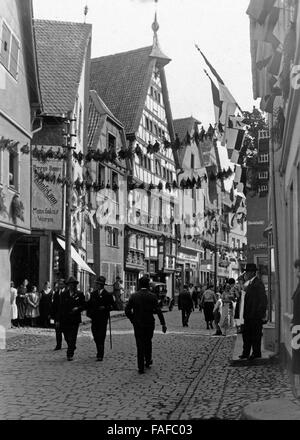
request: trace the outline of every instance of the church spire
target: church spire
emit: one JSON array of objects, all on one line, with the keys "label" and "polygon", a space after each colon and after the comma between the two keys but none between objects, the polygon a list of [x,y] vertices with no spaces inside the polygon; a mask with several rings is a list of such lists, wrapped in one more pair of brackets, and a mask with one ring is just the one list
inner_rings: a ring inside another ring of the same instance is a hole
[{"label": "church spire", "polygon": [[161,49],[158,41],[158,37],[157,33],[159,29],[159,25],[157,19],[157,12],[155,12],[154,22],[152,24],[152,29],[154,34],[153,37],[153,43],[152,50],[150,56],[151,57],[157,58],[159,62],[163,65],[169,64],[168,63],[172,60],[164,54]]}]

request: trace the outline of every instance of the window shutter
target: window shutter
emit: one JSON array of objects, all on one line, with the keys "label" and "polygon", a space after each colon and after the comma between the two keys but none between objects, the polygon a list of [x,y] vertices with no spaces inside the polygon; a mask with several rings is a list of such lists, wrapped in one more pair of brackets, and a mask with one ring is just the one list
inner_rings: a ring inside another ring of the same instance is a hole
[{"label": "window shutter", "polygon": [[9,71],[15,79],[17,78],[18,66],[18,61],[19,45],[17,40],[13,35],[12,38],[11,49],[10,66]]},{"label": "window shutter", "polygon": [[0,60],[6,69],[8,69],[9,63],[10,45],[11,37],[11,33],[5,23],[3,23],[2,30],[2,36],[1,47]]}]

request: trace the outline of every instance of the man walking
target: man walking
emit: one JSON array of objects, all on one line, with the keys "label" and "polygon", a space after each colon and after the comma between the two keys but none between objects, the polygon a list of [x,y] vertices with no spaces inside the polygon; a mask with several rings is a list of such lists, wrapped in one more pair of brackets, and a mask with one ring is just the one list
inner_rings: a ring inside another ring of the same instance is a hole
[{"label": "man walking", "polygon": [[190,315],[193,309],[193,301],[187,285],[184,285],[183,291],[179,294],[178,299],[178,310],[181,310],[182,314],[182,323],[183,327],[188,327],[188,323]]},{"label": "man walking", "polygon": [[72,362],[76,345],[79,326],[81,322],[81,313],[85,308],[85,300],[83,292],[82,292],[77,289],[78,281],[72,275],[66,282],[66,288],[61,292],[58,310],[58,318],[57,325],[59,325],[67,343],[67,360]]},{"label": "man walking", "polygon": [[92,320],[91,329],[92,333],[97,349],[97,361],[102,361],[104,356],[104,347],[107,330],[107,325],[110,318],[110,311],[115,309],[115,302],[112,294],[107,291],[104,286],[106,285],[106,279],[104,276],[100,276],[96,281],[96,289],[92,293],[87,295],[86,299],[87,303],[87,316]]},{"label": "man walking", "polygon": [[[264,319],[265,319],[267,307],[267,298],[264,285],[260,279],[256,275],[257,270],[256,265],[252,263],[247,263],[245,273],[245,278],[247,285],[244,301],[244,311],[243,315],[244,319],[243,338],[243,353],[239,357],[242,359],[247,359],[251,360],[261,358],[261,348],[262,328]],[[250,354],[252,348],[252,354]]]},{"label": "man walking", "polygon": [[54,349],[54,351],[60,350],[62,347],[62,333],[61,328],[59,324],[59,310],[60,300],[61,294],[65,287],[65,280],[63,279],[59,279],[56,284],[54,288],[53,299],[52,297],[51,313],[51,317],[54,321],[55,330],[56,336],[56,346]]},{"label": "man walking", "polygon": [[162,328],[163,333],[166,333],[167,329],[163,314],[158,304],[157,296],[149,291],[149,287],[150,281],[148,277],[142,277],[139,281],[139,290],[130,296],[129,300],[125,308],[125,313],[127,317],[133,325],[137,349],[137,356],[138,370],[140,374],[144,374],[144,368],[150,368],[153,362],[152,359],[152,341],[155,325],[154,313],[158,315]]}]

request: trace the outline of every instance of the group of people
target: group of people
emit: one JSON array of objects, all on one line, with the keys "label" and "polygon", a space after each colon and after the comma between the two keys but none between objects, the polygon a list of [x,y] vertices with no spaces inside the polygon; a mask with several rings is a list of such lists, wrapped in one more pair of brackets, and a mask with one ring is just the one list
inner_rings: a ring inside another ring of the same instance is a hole
[{"label": "group of people", "polygon": [[216,293],[212,284],[208,284],[201,296],[197,295],[197,300],[200,303],[195,303],[195,299],[191,290],[191,286],[185,285],[178,298],[178,308],[182,313],[182,326],[188,327],[189,318],[191,313],[198,305],[201,312],[203,311],[207,330],[214,329],[214,325],[216,331],[213,336],[217,336],[226,335],[227,330],[232,327],[236,327],[238,333],[242,333],[243,343],[243,351],[239,359],[253,359],[261,357],[261,348],[262,326],[266,322],[267,304],[267,298],[264,285],[261,280],[257,277],[257,269],[256,265],[252,263],[248,263],[244,273],[238,277],[237,282],[232,278],[228,279],[222,289],[219,287]]},{"label": "group of people", "polygon": [[[46,281],[41,291],[38,291],[37,286],[33,285],[30,285],[26,278],[17,289],[11,280],[10,296],[11,312],[11,323],[12,327],[22,327],[27,326],[49,328],[52,326],[53,319],[52,306],[55,292],[59,289],[60,280],[56,280],[52,289],[50,282]],[[115,308],[118,310],[123,310],[123,303],[122,298],[123,288],[121,279],[118,275],[113,286],[113,294],[115,302]],[[89,292],[93,290],[92,288],[88,288]]]}]

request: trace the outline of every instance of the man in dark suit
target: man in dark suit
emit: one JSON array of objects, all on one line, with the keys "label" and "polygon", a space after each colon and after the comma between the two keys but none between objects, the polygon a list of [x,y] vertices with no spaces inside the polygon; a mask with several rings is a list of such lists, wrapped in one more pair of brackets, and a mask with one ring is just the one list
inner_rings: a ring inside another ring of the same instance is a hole
[{"label": "man in dark suit", "polygon": [[162,331],[165,333],[167,329],[163,314],[158,304],[157,296],[149,291],[149,287],[150,281],[148,277],[142,277],[139,281],[139,291],[131,295],[125,309],[125,313],[126,315],[133,325],[137,349],[137,356],[138,370],[140,374],[144,374],[144,367],[149,368],[152,364],[152,341],[155,325],[154,313],[158,315],[162,327]]},{"label": "man in dark suit", "polygon": [[[256,275],[257,270],[256,265],[252,263],[247,263],[245,273],[245,278],[247,286],[244,301],[244,325],[242,335],[243,333],[243,352],[239,359],[247,359],[252,360],[257,358],[261,358],[261,349],[262,327],[266,317],[267,305],[267,298],[264,285],[260,279]],[[252,348],[252,354],[250,354]]]},{"label": "man in dark suit", "polygon": [[183,291],[179,294],[178,299],[178,310],[181,310],[182,314],[182,323],[183,327],[188,327],[188,323],[190,315],[193,309],[193,301],[192,296],[190,293],[187,285],[184,285]]},{"label": "man in dark suit", "polygon": [[76,348],[76,344],[79,326],[81,322],[81,313],[85,308],[85,298],[83,293],[77,289],[78,282],[72,275],[66,282],[66,288],[61,293],[58,307],[57,320],[58,318],[57,325],[60,327],[68,346],[67,351],[67,357],[68,361],[72,361]]},{"label": "man in dark suit", "polygon": [[92,320],[91,329],[93,336],[97,349],[97,361],[102,361],[104,356],[104,349],[105,341],[107,330],[107,325],[110,318],[110,311],[116,308],[115,302],[112,294],[108,292],[105,288],[106,283],[106,279],[104,276],[100,276],[96,281],[96,289],[90,294],[86,297],[87,305],[87,316]]},{"label": "man in dark suit", "polygon": [[59,310],[60,298],[61,294],[65,287],[65,280],[63,279],[59,279],[55,285],[51,308],[51,317],[54,321],[55,330],[56,336],[56,346],[53,350],[60,350],[62,347],[62,333],[61,328],[59,324]]}]

